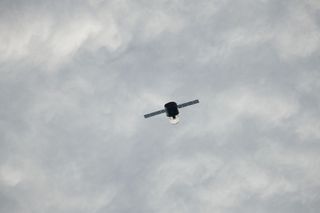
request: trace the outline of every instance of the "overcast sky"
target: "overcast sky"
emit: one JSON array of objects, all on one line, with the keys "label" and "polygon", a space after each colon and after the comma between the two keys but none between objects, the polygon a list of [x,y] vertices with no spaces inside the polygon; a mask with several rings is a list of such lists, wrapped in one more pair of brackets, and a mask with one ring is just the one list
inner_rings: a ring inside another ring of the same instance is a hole
[{"label": "overcast sky", "polygon": [[[320,2],[316,0],[110,0],[67,0],[63,1],[35,0],[0,0],[0,213],[196,213],[318,213],[320,208]],[[143,114],[162,109],[164,103],[173,100],[180,103],[199,98],[200,104],[180,110],[180,124],[171,125],[165,115],[144,119]]]}]

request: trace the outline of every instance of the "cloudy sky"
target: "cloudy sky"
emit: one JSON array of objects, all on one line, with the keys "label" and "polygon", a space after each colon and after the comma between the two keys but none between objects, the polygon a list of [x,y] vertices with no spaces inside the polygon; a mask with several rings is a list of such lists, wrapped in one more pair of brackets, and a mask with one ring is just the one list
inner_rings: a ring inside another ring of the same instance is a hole
[{"label": "cloudy sky", "polygon": [[[195,213],[270,213],[318,213],[320,208],[320,2],[316,0],[170,0],[86,0],[45,1],[0,0],[0,213]],[[200,104],[181,110],[179,125],[171,125],[165,115],[144,119],[143,114],[158,110],[168,101],[184,102],[199,98]]]}]

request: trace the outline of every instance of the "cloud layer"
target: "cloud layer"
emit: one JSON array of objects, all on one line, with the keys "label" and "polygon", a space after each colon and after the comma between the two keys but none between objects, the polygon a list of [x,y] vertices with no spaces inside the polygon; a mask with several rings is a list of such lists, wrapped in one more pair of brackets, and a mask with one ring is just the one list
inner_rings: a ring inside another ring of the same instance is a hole
[{"label": "cloud layer", "polygon": [[[320,5],[317,0],[297,1],[254,0],[232,1],[183,0],[167,1],[163,0],[141,1],[115,0],[66,1],[57,3],[35,0],[27,2],[17,0],[0,3],[0,208],[0,212],[69,212],[140,212],[306,212],[315,213],[319,209],[320,189],[320,135],[319,56],[320,40],[319,15]],[[143,114],[159,109],[168,101],[185,102],[196,98],[200,99],[200,104],[181,110],[180,123],[175,126],[170,125],[164,115],[145,120]]]}]

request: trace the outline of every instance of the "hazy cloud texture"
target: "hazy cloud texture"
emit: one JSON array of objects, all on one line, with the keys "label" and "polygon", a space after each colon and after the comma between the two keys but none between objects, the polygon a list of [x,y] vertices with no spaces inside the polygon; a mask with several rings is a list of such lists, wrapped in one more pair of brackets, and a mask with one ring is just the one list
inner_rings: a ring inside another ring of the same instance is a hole
[{"label": "hazy cloud texture", "polygon": [[[244,0],[238,1],[198,0],[138,0],[39,1],[1,0],[0,8],[0,213],[46,213],[159,212],[218,212],[225,213],[242,212],[317,213],[320,208],[320,61],[320,2],[316,0]],[[161,109],[167,101],[185,102],[198,98],[201,104],[181,109],[180,124],[171,126],[164,115],[145,120],[143,114]]]}]

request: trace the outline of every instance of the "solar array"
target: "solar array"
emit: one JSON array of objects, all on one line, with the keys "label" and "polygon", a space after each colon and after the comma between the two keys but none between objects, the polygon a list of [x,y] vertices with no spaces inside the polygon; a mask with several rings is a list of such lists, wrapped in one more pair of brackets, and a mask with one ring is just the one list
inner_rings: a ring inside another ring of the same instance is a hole
[{"label": "solar array", "polygon": [[[161,114],[166,112],[166,110],[164,109],[157,111],[147,114],[144,115],[144,118],[148,118],[153,116]],[[191,101],[181,104],[178,105],[178,108],[181,108],[189,106],[195,104],[199,103],[199,100],[195,100]]]}]

